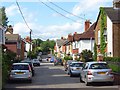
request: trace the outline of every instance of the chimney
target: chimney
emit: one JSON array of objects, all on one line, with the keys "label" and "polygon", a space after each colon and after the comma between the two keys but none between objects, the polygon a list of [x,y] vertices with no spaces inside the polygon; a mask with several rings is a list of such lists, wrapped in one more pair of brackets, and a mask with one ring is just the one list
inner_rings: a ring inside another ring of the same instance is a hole
[{"label": "chimney", "polygon": [[113,0],[113,8],[116,9],[120,9],[120,0]]},{"label": "chimney", "polygon": [[65,38],[61,37],[62,40]]},{"label": "chimney", "polygon": [[77,32],[74,32],[74,34],[77,34]]},{"label": "chimney", "polygon": [[85,32],[89,29],[90,25],[90,21],[88,20],[86,20],[85,23]]}]

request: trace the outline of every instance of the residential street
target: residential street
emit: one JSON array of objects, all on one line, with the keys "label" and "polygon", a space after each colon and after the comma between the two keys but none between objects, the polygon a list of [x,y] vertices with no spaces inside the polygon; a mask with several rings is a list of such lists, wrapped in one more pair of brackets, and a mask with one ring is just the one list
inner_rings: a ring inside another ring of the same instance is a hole
[{"label": "residential street", "polygon": [[32,90],[31,89],[35,90],[33,89],[39,89],[37,90],[42,89],[40,90],[47,89],[51,89],[51,88],[56,90],[56,88],[61,89],[59,88],[63,89],[62,88],[66,89],[64,88],[69,89],[67,88],[71,89],[75,89],[76,88],[77,90],[81,88],[84,89],[88,89],[90,90],[94,88],[94,89],[98,88],[102,90],[102,89],[104,90],[105,88],[109,90],[119,90],[117,89],[118,87],[117,85],[111,86],[102,84],[102,85],[97,84],[99,85],[86,86],[84,83],[80,83],[79,78],[80,77],[71,77],[65,73],[67,72],[64,71],[64,67],[62,66],[54,66],[53,63],[48,63],[44,62],[43,64],[42,62],[40,67],[35,67],[35,77],[34,75],[32,83],[24,82],[20,81],[22,82],[15,82],[7,84],[5,88],[8,90],[10,89],[14,90],[12,89],[16,90],[17,89],[23,90],[26,89],[30,90],[28,89]]}]

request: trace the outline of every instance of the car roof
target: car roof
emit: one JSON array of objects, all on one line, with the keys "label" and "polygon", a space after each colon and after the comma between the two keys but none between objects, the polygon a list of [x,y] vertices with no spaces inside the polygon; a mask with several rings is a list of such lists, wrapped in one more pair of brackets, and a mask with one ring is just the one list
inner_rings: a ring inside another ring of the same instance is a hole
[{"label": "car roof", "polygon": [[91,62],[85,62],[89,64],[101,63],[106,63],[108,62],[100,61],[95,61]]},{"label": "car roof", "polygon": [[13,65],[30,65],[27,63],[13,63]]},{"label": "car roof", "polygon": [[76,62],[70,62],[73,63],[85,63],[83,62],[78,62],[74,61]]}]

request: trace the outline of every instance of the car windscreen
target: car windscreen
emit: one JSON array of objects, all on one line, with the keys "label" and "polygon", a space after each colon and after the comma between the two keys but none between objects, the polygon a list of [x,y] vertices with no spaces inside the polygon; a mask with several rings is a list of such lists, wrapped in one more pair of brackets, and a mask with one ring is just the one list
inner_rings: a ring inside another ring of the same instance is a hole
[{"label": "car windscreen", "polygon": [[12,68],[12,70],[29,70],[29,69],[28,65],[13,65]]},{"label": "car windscreen", "polygon": [[96,64],[92,64],[89,69],[109,69],[109,66],[105,63],[94,63]]},{"label": "car windscreen", "polygon": [[73,63],[72,62],[71,67],[83,67],[84,64],[82,63]]}]

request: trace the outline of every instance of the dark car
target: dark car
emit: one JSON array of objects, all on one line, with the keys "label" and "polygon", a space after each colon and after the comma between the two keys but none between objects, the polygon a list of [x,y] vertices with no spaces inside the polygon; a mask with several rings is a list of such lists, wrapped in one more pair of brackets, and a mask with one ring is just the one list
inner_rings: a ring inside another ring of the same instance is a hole
[{"label": "dark car", "polygon": [[40,61],[37,59],[33,59],[32,61],[34,66],[40,66]]},{"label": "dark car", "polygon": [[20,62],[25,63],[29,63],[30,66],[32,71],[32,75],[33,77],[35,73],[34,69],[34,66],[32,60],[23,60]]},{"label": "dark car", "polygon": [[61,58],[56,58],[54,62],[54,65],[62,65],[63,67],[63,62]]}]

